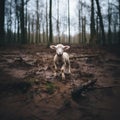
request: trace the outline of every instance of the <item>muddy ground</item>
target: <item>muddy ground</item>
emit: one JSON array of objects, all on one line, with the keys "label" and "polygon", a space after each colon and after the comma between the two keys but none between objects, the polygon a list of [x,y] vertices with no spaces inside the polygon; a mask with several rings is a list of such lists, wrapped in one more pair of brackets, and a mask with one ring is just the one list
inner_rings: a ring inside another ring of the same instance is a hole
[{"label": "muddy ground", "polygon": [[[0,120],[119,120],[120,118],[120,55],[118,50],[114,51],[114,48],[105,49],[107,48],[91,48],[75,46],[71,45],[71,49],[67,52],[70,54],[71,68],[72,74],[70,75],[66,73],[66,79],[62,80],[60,76],[56,77],[53,76],[54,67],[53,66],[53,57],[55,52],[44,46],[28,46],[5,48],[0,48]],[[80,85],[85,83],[90,80],[98,80],[92,87],[85,90],[82,93],[75,97],[71,96],[71,92]]]}]

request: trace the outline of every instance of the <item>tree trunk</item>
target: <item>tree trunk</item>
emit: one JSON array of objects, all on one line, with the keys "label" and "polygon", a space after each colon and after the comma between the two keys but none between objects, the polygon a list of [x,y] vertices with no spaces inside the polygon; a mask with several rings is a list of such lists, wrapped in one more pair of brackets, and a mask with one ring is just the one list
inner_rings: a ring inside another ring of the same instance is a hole
[{"label": "tree trunk", "polygon": [[15,15],[17,24],[16,29],[16,35],[17,33],[16,38],[16,43],[20,43],[20,9],[19,11],[20,5],[19,7],[18,2],[19,1],[15,0],[15,13],[16,17]]},{"label": "tree trunk", "polygon": [[44,21],[42,25],[43,33],[43,45],[45,42],[45,34],[44,25]]},{"label": "tree trunk", "polygon": [[82,44],[86,44],[86,18],[85,15],[82,19]]},{"label": "tree trunk", "polygon": [[83,16],[82,18],[82,43],[83,45],[84,37],[84,25]]},{"label": "tree trunk", "polygon": [[31,29],[30,24],[30,17],[29,14],[27,19],[28,21],[28,28],[27,32],[28,30],[27,34],[27,38],[28,42],[26,43],[30,43],[30,40],[31,36],[30,38],[31,32],[31,31],[30,27]]},{"label": "tree trunk", "polygon": [[27,17],[27,13],[28,15],[27,10],[27,4],[29,0],[26,0],[26,5],[25,12],[26,10],[25,15],[25,29],[24,27],[25,31],[25,43],[29,42],[28,41],[27,36],[27,20],[28,22]]},{"label": "tree trunk", "polygon": [[17,27],[17,43],[20,43],[20,20],[18,18]]},{"label": "tree trunk", "polygon": [[57,4],[57,26],[58,38],[59,44],[60,42],[60,29],[59,24],[60,26],[59,21],[59,0],[56,1],[58,1]]},{"label": "tree trunk", "polygon": [[49,38],[48,47],[52,42],[53,44],[53,37],[52,24],[52,0],[48,1],[50,2],[49,5],[50,3],[49,8]]},{"label": "tree trunk", "polygon": [[34,41],[34,15],[32,16],[31,25],[31,34],[32,32],[31,37],[31,42],[33,45]]},{"label": "tree trunk", "polygon": [[103,20],[100,7],[99,0],[96,0],[96,2],[98,13],[99,18],[100,22],[100,25],[102,33],[102,44],[105,45],[106,43],[105,33],[104,28]]},{"label": "tree trunk", "polygon": [[47,0],[46,0],[46,42],[49,43],[48,38],[48,14],[47,16],[48,12],[47,11],[48,11],[47,7],[48,9],[48,4]]},{"label": "tree trunk", "polygon": [[80,20],[82,11],[82,5],[80,1],[81,0],[77,1],[79,2],[78,5],[79,3],[78,14],[78,23],[79,27],[78,25],[79,36],[79,40],[78,40],[80,44],[81,42],[81,18]]},{"label": "tree trunk", "polygon": [[112,40],[111,27],[111,22],[112,18],[111,20],[112,16],[111,11],[113,9],[111,9],[109,1],[108,2],[108,44],[112,44]]},{"label": "tree trunk", "polygon": [[91,18],[90,31],[91,35],[90,33],[90,44],[94,45],[96,41],[96,34],[95,25],[94,12],[94,0],[91,0]]},{"label": "tree trunk", "polygon": [[25,44],[26,43],[25,36],[25,27],[24,14],[24,0],[21,0],[21,5],[20,9],[21,7],[20,12],[20,20],[21,34],[21,44]]},{"label": "tree trunk", "polygon": [[96,21],[96,39],[97,39],[96,43],[99,44],[100,44],[99,37],[99,21],[98,16],[97,14]]},{"label": "tree trunk", "polygon": [[38,14],[39,8],[39,2],[40,1],[36,0],[36,17],[37,15],[36,22],[36,42],[38,45],[39,41],[39,12]]},{"label": "tree trunk", "polygon": [[13,41],[12,36],[12,1],[10,1],[10,3],[9,1],[7,5],[9,12],[8,11],[6,19],[7,21],[7,32],[6,37],[5,44],[12,44],[13,43],[12,39]]},{"label": "tree trunk", "polygon": [[69,38],[68,36],[69,44],[71,43],[70,36],[70,7],[69,0],[68,1],[68,34]]},{"label": "tree trunk", "polygon": [[119,41],[118,42],[120,46],[120,0],[118,0],[119,4],[119,26],[118,39]]},{"label": "tree trunk", "polygon": [[83,23],[84,27],[83,25],[84,31],[83,30],[84,37],[84,43],[85,45],[87,41],[86,36],[86,17],[84,15],[84,25]]},{"label": "tree trunk", "polygon": [[4,14],[5,10],[5,0],[0,0],[0,46],[4,44],[4,20],[5,12]]}]

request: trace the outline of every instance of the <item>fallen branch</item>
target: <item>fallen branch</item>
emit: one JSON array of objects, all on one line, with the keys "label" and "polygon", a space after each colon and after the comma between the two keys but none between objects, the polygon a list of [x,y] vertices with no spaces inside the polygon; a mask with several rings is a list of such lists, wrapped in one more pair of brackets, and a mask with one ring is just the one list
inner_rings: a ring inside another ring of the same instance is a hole
[{"label": "fallen branch", "polygon": [[96,54],[94,55],[85,55],[75,56],[71,56],[70,59],[83,58],[87,58],[98,57],[100,55]]},{"label": "fallen branch", "polygon": [[35,60],[27,58],[26,59],[20,56],[18,58],[17,56],[14,60],[14,63],[25,66],[29,66],[27,67],[32,66],[35,64]]},{"label": "fallen branch", "polygon": [[94,87],[92,86],[96,83],[97,79],[93,79],[95,80],[89,80],[89,81],[82,84],[74,88],[71,92],[72,97],[75,98],[81,95],[82,92],[89,89],[90,87]]},{"label": "fallen branch", "polygon": [[114,85],[112,86],[104,86],[94,87],[94,90],[99,89],[107,89],[116,87],[120,87],[120,85]]}]

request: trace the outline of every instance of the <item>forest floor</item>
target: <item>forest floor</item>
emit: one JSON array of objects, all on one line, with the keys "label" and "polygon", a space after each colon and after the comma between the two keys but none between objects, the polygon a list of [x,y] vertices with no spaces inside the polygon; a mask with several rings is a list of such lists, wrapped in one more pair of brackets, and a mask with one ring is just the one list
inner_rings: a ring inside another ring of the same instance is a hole
[{"label": "forest floor", "polygon": [[[120,120],[120,55],[118,50],[103,48],[84,48],[77,46],[73,45],[68,52],[70,54],[71,70],[72,74],[70,75],[66,73],[66,79],[62,80],[60,76],[56,77],[53,76],[53,69],[54,71],[53,62],[53,57],[56,52],[44,46],[37,46],[28,46],[5,48],[0,48],[0,120]],[[71,95],[71,91],[73,91],[75,87],[94,79],[98,81],[94,84],[91,89],[86,89],[79,95],[75,98]]]}]

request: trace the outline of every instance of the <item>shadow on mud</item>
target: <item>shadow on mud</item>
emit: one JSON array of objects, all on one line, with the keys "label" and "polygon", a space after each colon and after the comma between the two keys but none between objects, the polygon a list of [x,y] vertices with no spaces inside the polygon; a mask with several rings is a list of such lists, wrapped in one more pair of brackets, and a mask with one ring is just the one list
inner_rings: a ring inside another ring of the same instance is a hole
[{"label": "shadow on mud", "polygon": [[22,93],[26,93],[29,89],[31,87],[31,83],[27,81],[12,77],[12,76],[6,73],[2,70],[0,70],[1,81],[0,82],[0,93],[15,93],[13,94]]},{"label": "shadow on mud", "polygon": [[72,99],[79,105],[79,109],[81,113],[82,111],[82,116],[81,118],[85,120],[119,120],[120,116],[119,114],[120,108],[120,102],[119,104],[120,98],[120,88],[118,87],[108,87],[100,89],[96,89],[90,90],[88,93],[88,91],[79,96],[75,98]]},{"label": "shadow on mud", "polygon": [[26,93],[29,89],[31,86],[31,84],[27,82],[23,81],[24,82],[20,82],[16,83],[18,82],[14,83],[10,83],[0,84],[0,92],[6,92],[11,93],[9,92],[14,93]]}]

